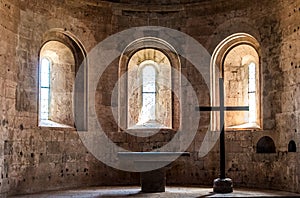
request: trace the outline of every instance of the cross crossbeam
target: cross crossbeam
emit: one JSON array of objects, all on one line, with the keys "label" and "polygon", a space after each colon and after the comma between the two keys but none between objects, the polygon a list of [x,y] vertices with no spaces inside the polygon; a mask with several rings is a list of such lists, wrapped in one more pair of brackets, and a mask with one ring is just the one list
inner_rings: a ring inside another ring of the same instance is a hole
[{"label": "cross crossbeam", "polygon": [[[225,106],[224,109],[224,111],[249,111],[249,106]],[[196,107],[196,110],[201,111],[220,111],[220,107],[214,106],[211,107],[207,106],[199,106],[201,107]]]}]

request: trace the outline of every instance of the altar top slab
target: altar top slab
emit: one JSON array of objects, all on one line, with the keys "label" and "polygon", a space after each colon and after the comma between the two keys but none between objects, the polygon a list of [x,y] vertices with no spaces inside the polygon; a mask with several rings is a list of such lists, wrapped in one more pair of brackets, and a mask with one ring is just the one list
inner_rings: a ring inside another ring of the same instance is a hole
[{"label": "altar top slab", "polygon": [[119,155],[120,159],[124,159],[136,161],[170,161],[174,160],[174,158],[182,156],[190,157],[190,153],[188,152],[118,152],[118,157]]}]

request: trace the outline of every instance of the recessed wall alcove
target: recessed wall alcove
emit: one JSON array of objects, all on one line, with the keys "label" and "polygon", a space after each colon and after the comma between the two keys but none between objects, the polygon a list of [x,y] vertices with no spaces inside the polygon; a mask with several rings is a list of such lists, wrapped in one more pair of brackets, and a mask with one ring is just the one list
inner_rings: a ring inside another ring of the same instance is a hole
[{"label": "recessed wall alcove", "polygon": [[296,144],[294,140],[291,140],[288,144],[288,152],[296,152],[297,148],[296,149]]},{"label": "recessed wall alcove", "polygon": [[256,145],[256,153],[276,153],[276,149],[275,144],[272,138],[268,136],[263,136],[265,137],[260,138]]}]

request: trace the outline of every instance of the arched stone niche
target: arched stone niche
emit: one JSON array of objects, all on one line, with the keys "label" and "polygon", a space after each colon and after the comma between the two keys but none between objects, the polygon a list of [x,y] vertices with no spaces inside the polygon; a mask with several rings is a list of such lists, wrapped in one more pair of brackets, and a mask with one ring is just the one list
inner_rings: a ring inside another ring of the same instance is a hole
[{"label": "arched stone niche", "polygon": [[296,144],[294,140],[291,140],[288,145],[288,152],[296,152]]},{"label": "arched stone niche", "polygon": [[275,144],[272,138],[268,136],[263,136],[265,137],[260,138],[258,142],[257,141],[256,149],[256,153],[276,153],[276,149]]}]

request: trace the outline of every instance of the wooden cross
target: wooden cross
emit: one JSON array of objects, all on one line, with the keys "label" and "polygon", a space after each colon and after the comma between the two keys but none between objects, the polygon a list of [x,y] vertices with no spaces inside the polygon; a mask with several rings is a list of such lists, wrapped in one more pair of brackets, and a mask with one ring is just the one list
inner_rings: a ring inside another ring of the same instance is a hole
[{"label": "wooden cross", "polygon": [[220,106],[201,106],[196,108],[196,110],[201,111],[220,111],[220,131],[221,129],[220,138],[220,179],[225,179],[225,145],[224,126],[224,112],[227,111],[249,111],[249,106],[224,106],[224,89],[223,78],[219,78],[219,88],[220,102]]}]

